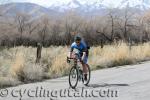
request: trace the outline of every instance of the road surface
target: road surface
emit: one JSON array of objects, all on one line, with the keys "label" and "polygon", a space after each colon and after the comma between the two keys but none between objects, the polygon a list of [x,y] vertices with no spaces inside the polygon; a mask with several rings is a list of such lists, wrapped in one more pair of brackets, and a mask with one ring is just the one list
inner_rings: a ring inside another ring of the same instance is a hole
[{"label": "road surface", "polygon": [[90,83],[90,85],[86,87],[80,81],[76,90],[73,90],[69,88],[68,79],[68,77],[59,78],[57,79],[47,80],[43,82],[27,84],[9,88],[3,89],[0,90],[0,100],[82,100],[86,99],[87,100],[150,100],[150,62],[146,62],[141,64],[135,65],[131,65],[123,66],[112,68],[94,71],[92,71],[92,75]]}]

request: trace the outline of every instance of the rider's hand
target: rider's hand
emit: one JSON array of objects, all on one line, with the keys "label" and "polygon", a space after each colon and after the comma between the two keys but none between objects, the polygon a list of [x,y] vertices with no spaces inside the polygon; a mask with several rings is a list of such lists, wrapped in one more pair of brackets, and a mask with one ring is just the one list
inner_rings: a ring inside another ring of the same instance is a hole
[{"label": "rider's hand", "polygon": [[70,63],[70,60],[68,56],[67,59],[67,63]]}]

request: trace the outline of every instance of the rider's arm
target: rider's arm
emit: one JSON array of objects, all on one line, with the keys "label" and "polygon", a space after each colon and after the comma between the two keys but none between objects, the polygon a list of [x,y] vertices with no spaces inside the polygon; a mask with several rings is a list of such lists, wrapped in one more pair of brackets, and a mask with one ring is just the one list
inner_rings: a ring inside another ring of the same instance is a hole
[{"label": "rider's arm", "polygon": [[67,62],[70,63],[70,60],[68,59],[72,58],[72,54],[73,50],[72,45],[69,53],[67,57]]},{"label": "rider's arm", "polygon": [[83,50],[82,61],[86,56],[87,48],[85,43],[82,42],[83,46]]},{"label": "rider's arm", "polygon": [[86,54],[86,52],[83,52],[82,60],[85,58]]},{"label": "rider's arm", "polygon": [[73,57],[72,56],[72,51],[70,51],[69,54],[69,58]]},{"label": "rider's arm", "polygon": [[74,47],[72,43],[69,54],[70,59],[72,56],[72,54]]}]

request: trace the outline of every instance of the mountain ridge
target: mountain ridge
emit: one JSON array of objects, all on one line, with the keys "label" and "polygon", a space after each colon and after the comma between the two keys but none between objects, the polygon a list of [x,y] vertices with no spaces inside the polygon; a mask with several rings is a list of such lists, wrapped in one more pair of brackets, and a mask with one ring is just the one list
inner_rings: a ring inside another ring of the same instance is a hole
[{"label": "mountain ridge", "polygon": [[[0,9],[2,12],[6,12],[8,16],[9,15],[13,15],[17,12],[26,13],[30,15],[38,17],[46,14],[47,15],[54,16],[66,13],[66,11],[71,10],[78,12],[79,14],[86,15],[104,14],[106,14],[106,10],[108,10],[108,8],[104,5],[101,3],[105,1],[106,2],[105,0],[101,0],[101,2],[99,6],[98,2],[91,3],[84,5],[84,4],[88,2],[79,2],[79,0],[72,0],[72,2],[65,3],[67,4],[65,5],[60,6],[54,5],[48,8],[35,4],[31,3],[9,3],[1,5],[0,4]],[[137,5],[134,7],[130,7],[130,5],[129,5],[125,7],[129,7],[132,11],[132,9],[136,9],[134,11],[138,12],[142,12],[143,10],[150,9],[145,7],[141,7],[141,5]],[[122,3],[128,3],[124,1],[124,2],[122,1]],[[119,11],[119,8],[115,8],[113,9],[118,9]]]}]

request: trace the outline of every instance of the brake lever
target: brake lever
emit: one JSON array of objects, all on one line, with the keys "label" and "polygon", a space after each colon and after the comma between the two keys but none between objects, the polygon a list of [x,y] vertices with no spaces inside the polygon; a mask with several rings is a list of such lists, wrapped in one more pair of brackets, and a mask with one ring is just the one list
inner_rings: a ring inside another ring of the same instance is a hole
[{"label": "brake lever", "polygon": [[67,57],[67,63],[70,63],[69,57]]}]

